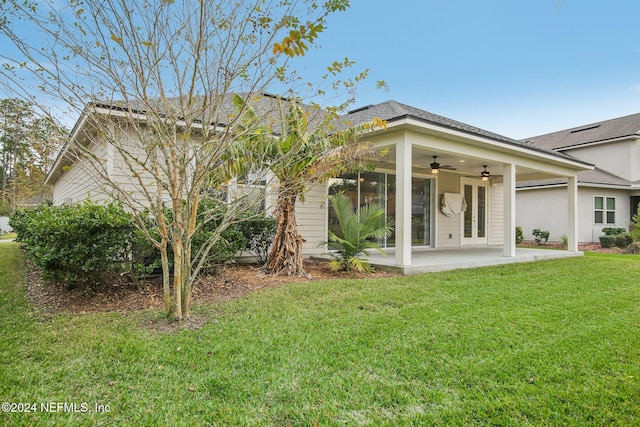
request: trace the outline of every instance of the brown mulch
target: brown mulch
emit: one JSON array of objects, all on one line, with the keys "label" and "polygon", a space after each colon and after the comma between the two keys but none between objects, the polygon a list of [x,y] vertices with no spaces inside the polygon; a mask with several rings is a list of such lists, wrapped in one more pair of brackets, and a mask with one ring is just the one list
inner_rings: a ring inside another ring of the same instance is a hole
[{"label": "brown mulch", "polygon": [[[624,249],[616,247],[608,248],[602,248],[599,243],[583,243],[579,245],[579,251],[597,252],[602,253],[616,254],[620,254],[625,253]],[[562,244],[558,243],[548,243],[539,245],[533,241],[525,241],[518,245],[518,247],[534,248],[557,249],[561,250],[565,248]]]},{"label": "brown mulch", "polygon": [[[162,281],[160,277],[142,280],[134,284],[128,275],[112,274],[105,276],[98,283],[73,287],[61,282],[48,281],[41,278],[41,273],[27,260],[27,294],[39,311],[50,313],[67,312],[74,313],[127,312],[163,308],[163,298]],[[367,274],[352,272],[332,272],[327,262],[312,260],[305,260],[305,268],[309,277],[294,277],[266,275],[254,265],[241,264],[225,268],[216,275],[204,276],[199,278],[193,289],[193,304],[198,305],[226,301],[241,297],[255,291],[293,283],[333,279],[366,279],[393,276],[391,272],[377,271]],[[602,249],[598,243],[580,245],[579,250],[607,253],[624,253],[621,248]],[[521,247],[541,247],[532,242],[524,242]],[[541,246],[548,248],[561,248],[561,245],[549,244]]]},{"label": "brown mulch", "polygon": [[[99,282],[71,287],[61,282],[42,280],[41,273],[27,260],[27,294],[38,310],[48,313],[68,312],[73,313],[124,312],[163,308],[163,293],[161,276],[133,283],[128,275],[114,274],[103,276]],[[216,275],[200,277],[194,285],[192,303],[196,305],[226,301],[241,297],[255,291],[293,283],[345,278],[360,279],[393,276],[393,273],[378,271],[368,274],[353,272],[332,272],[327,263],[313,260],[305,260],[305,267],[308,277],[273,276],[264,274],[257,266],[243,264],[226,267]]]}]

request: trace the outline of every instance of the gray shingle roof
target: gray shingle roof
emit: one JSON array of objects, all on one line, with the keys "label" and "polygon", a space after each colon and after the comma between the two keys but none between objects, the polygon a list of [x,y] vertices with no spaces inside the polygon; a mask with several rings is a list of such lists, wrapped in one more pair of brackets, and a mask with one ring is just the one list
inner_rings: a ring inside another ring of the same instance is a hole
[{"label": "gray shingle roof", "polygon": [[572,128],[560,131],[528,138],[521,141],[531,143],[539,147],[552,150],[561,150],[590,143],[605,141],[622,137],[626,137],[636,135],[640,135],[640,114],[635,114],[622,117]]},{"label": "gray shingle roof", "polygon": [[524,145],[516,140],[445,117],[422,110],[396,101],[391,100],[375,105],[371,105],[353,110],[341,118],[355,124],[359,124],[368,122],[377,117],[390,123],[394,121],[409,117],[455,130],[463,131],[467,133],[513,144]]},{"label": "gray shingle roof", "polygon": [[483,137],[508,144],[527,148],[531,150],[548,154],[565,159],[581,163],[589,164],[571,156],[529,143],[525,141],[520,141],[501,135],[464,123],[401,103],[391,100],[379,104],[371,105],[353,110],[340,118],[347,123],[355,125],[368,122],[375,118],[385,120],[389,123],[406,118],[411,118],[428,123],[438,125],[450,129],[464,132],[468,134]]},{"label": "gray shingle roof", "polygon": [[[218,95],[218,99],[206,100],[201,95],[194,98],[192,104],[187,106],[180,102],[184,98],[176,97],[147,100],[151,105],[147,105],[141,101],[133,101],[126,104],[121,101],[115,101],[111,103],[98,104],[98,106],[134,111],[143,114],[150,108],[164,115],[174,115],[178,117],[201,117],[212,125],[225,126],[239,114],[233,100],[235,94]],[[258,94],[238,93],[256,114],[268,123],[279,124],[281,111],[286,112],[291,101],[287,98],[265,93]],[[313,125],[320,122],[326,113],[322,109],[300,103],[299,105],[307,112],[309,121]],[[200,105],[207,105],[206,109]]]}]

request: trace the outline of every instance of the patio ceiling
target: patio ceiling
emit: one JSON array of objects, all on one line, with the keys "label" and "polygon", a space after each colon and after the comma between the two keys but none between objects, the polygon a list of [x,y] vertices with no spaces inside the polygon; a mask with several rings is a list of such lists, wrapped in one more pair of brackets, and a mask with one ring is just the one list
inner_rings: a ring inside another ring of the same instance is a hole
[{"label": "patio ceiling", "polygon": [[[424,147],[414,146],[412,155],[413,163],[412,169],[413,173],[422,174],[430,174],[430,165],[433,161],[433,155],[437,156],[437,161],[440,165],[441,169],[441,173],[449,173],[461,175],[467,177],[475,177],[479,178],[484,165],[487,165],[487,169],[491,174],[492,179],[499,181],[503,174],[503,165],[502,163],[481,158],[476,158]],[[534,179],[539,179],[554,178],[558,176],[522,166],[518,166],[516,170],[516,177],[517,181],[524,181]],[[375,162],[378,167],[388,169],[395,169],[395,150],[390,149],[384,156],[384,161]],[[380,151],[389,147],[385,147],[378,150]]]}]

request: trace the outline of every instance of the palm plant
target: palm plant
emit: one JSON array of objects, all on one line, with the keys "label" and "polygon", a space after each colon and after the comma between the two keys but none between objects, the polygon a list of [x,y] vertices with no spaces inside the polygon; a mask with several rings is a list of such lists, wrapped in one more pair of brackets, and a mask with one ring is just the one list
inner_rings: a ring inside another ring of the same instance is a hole
[{"label": "palm plant", "polygon": [[368,272],[372,269],[368,261],[362,258],[368,256],[367,249],[374,249],[383,253],[377,242],[379,240],[389,236],[393,229],[391,217],[385,217],[384,208],[374,205],[366,205],[360,208],[359,212],[355,211],[350,199],[343,194],[329,196],[330,205],[334,209],[339,223],[341,236],[329,230],[329,241],[323,243],[327,245],[331,255],[334,259],[331,266],[335,271],[340,270],[350,271],[354,269],[360,272]]},{"label": "palm plant", "polygon": [[236,97],[236,106],[245,111],[244,118],[247,130],[242,149],[249,164],[258,169],[268,169],[278,181],[278,188],[275,215],[277,219],[276,231],[267,261],[263,268],[269,274],[296,276],[306,276],[303,264],[302,249],[305,240],[299,232],[295,209],[296,201],[304,199],[308,184],[323,182],[342,173],[374,167],[369,160],[375,155],[369,144],[359,139],[366,133],[376,129],[386,127],[386,122],[377,119],[341,130],[335,129],[339,119],[334,111],[322,111],[315,107],[305,107],[296,100],[279,99],[279,107],[275,118],[265,120],[240,98]]}]

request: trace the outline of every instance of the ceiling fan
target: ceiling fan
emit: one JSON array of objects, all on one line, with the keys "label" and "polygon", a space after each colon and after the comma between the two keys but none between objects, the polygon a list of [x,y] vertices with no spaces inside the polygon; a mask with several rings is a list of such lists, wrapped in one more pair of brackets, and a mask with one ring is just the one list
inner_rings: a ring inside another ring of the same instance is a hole
[{"label": "ceiling fan", "polygon": [[440,170],[448,170],[455,171],[457,168],[451,165],[440,165],[437,161],[437,156],[433,156],[433,161],[434,162],[430,163],[429,167],[431,174],[436,175],[438,174]]}]

